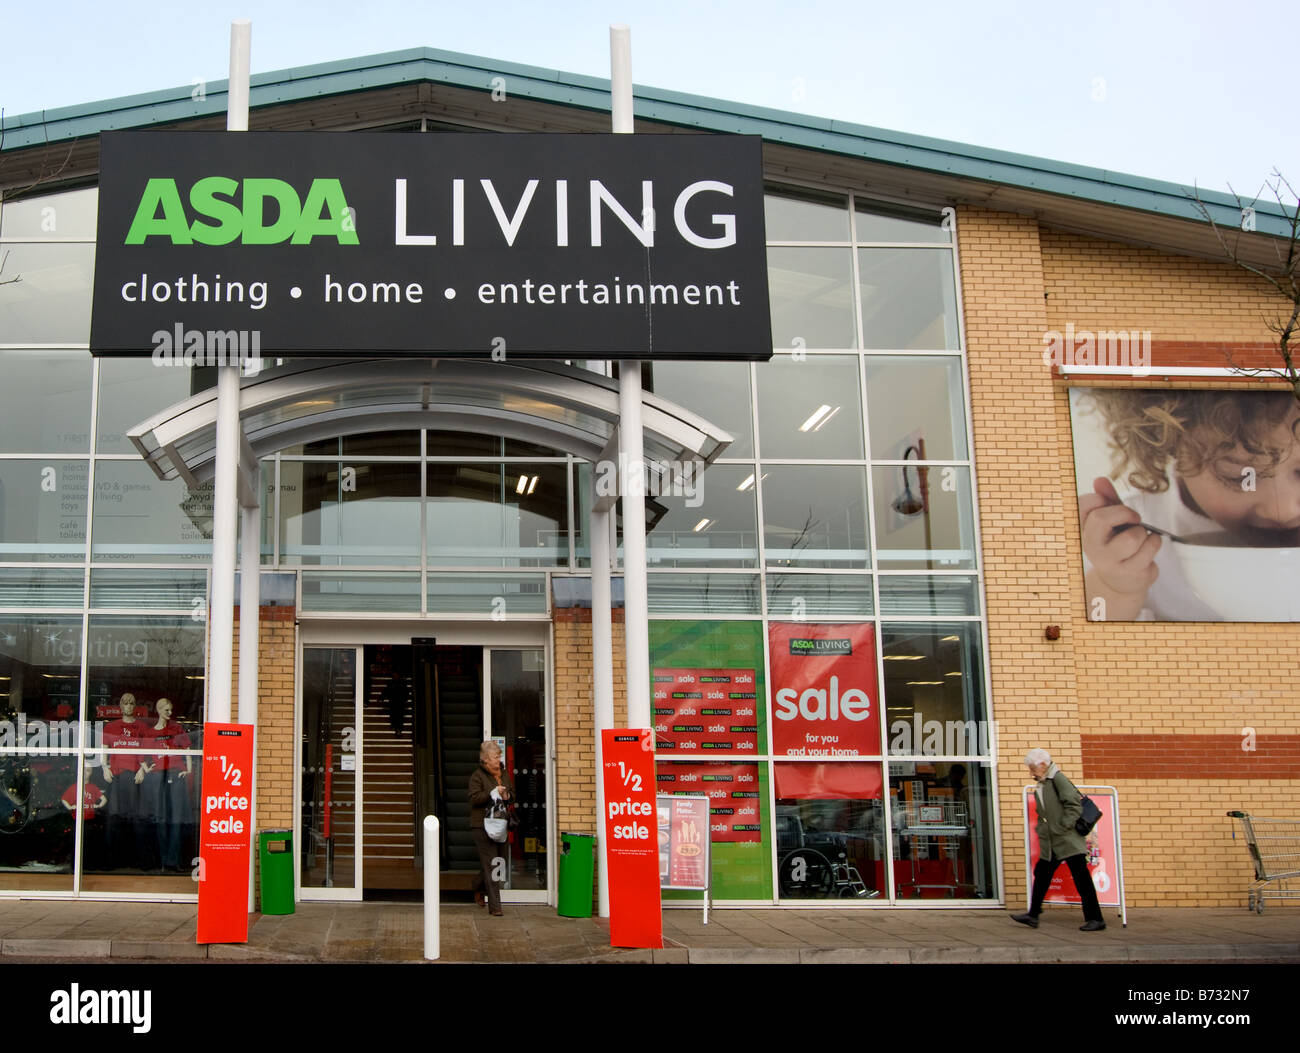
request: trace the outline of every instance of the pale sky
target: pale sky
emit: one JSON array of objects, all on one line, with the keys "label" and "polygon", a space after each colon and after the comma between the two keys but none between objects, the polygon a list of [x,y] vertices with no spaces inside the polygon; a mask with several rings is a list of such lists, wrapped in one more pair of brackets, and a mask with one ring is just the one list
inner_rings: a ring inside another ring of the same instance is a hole
[{"label": "pale sky", "polygon": [[425,46],[509,62],[608,77],[608,24],[621,21],[631,26],[634,81],[639,84],[847,121],[1217,190],[1233,188],[1251,198],[1275,166],[1300,185],[1300,142],[1286,120],[1294,109],[1293,63],[1286,60],[1295,8],[1282,0],[1243,0],[1228,6],[1206,0],[1058,3],[1005,0],[880,3],[875,0],[609,0],[310,0],[244,0],[198,4],[135,0],[0,0],[3,61],[0,65],[0,108],[13,115],[225,78],[228,66],[229,22],[238,16],[252,19],[253,73]]}]

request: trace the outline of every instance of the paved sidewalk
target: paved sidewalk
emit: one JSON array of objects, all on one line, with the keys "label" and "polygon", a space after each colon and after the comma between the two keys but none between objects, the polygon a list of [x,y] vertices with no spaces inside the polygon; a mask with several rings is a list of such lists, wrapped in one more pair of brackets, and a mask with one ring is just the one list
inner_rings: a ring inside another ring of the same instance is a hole
[{"label": "paved sidewalk", "polygon": [[[597,919],[565,919],[545,906],[507,906],[505,918],[493,918],[471,905],[447,904],[441,910],[441,961],[451,963],[615,962],[732,963],[916,963],[1300,961],[1300,908],[1270,906],[1262,917],[1241,908],[1150,908],[1130,910],[1127,929],[1108,913],[1105,933],[1081,933],[1077,909],[1048,910],[1037,931],[1015,924],[1004,910],[714,910],[706,927],[698,910],[664,910],[665,949],[651,952],[610,948],[607,923]],[[252,916],[247,944],[196,946],[196,907],[192,904],[132,904],[78,901],[1,901],[0,906],[0,958],[50,958],[92,961],[167,960],[420,963],[423,959],[423,909],[418,903],[300,904],[292,916]]]}]

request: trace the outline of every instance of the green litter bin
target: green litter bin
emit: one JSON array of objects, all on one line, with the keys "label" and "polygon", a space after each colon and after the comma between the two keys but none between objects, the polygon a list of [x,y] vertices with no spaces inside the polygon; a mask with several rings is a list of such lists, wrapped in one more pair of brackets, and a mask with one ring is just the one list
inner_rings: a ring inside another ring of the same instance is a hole
[{"label": "green litter bin", "polygon": [[558,916],[574,918],[588,918],[592,916],[595,836],[575,833],[562,833],[559,874]]},{"label": "green litter bin", "polygon": [[266,915],[285,915],[294,913],[294,856],[291,830],[285,829],[263,830],[259,836],[260,891],[261,912]]}]

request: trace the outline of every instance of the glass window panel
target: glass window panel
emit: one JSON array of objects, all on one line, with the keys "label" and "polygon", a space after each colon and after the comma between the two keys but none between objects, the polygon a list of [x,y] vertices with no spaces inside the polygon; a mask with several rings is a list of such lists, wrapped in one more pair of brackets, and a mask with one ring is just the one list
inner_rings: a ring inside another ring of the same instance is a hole
[{"label": "glass window panel", "polygon": [[15,453],[85,453],[89,451],[89,431],[92,360],[87,351],[41,350],[0,350],[0,375],[5,379],[0,388],[0,451]]},{"label": "glass window panel", "polygon": [[868,205],[857,199],[855,203],[856,241],[862,242],[946,243],[951,244],[951,230],[945,227],[943,213]]},{"label": "glass window panel", "polygon": [[6,202],[0,215],[0,238],[83,238],[94,241],[96,234],[98,187],[81,189],[27,197],[19,200]]},{"label": "glass window panel", "polygon": [[[650,658],[655,683],[654,710],[657,751],[757,755],[767,751],[763,633],[760,622],[677,619],[650,622]],[[705,721],[702,709],[718,710]]]},{"label": "glass window panel", "polygon": [[516,615],[544,614],[548,612],[548,600],[545,575],[522,575],[517,577],[429,574],[428,579],[428,612],[433,613],[456,613],[490,615],[497,618],[509,618]]},{"label": "glass window panel", "polygon": [[878,577],[882,613],[904,615],[976,615],[980,613],[978,587],[978,579],[973,576],[955,575],[903,575],[883,574]]},{"label": "glass window panel", "polygon": [[990,755],[992,744],[985,700],[979,626],[975,622],[886,624],[882,627],[884,684],[888,747],[891,754],[934,756]]},{"label": "glass window panel", "polygon": [[969,468],[959,466],[920,467],[904,465],[872,468],[877,555],[880,566],[889,569],[967,569],[975,566],[975,544]]},{"label": "glass window panel", "polygon": [[138,716],[156,720],[155,706],[159,698],[168,698],[173,703],[173,719],[184,725],[192,740],[191,748],[201,749],[204,691],[205,623],[184,615],[164,615],[156,616],[91,614],[87,644],[89,677],[88,682],[87,720],[110,721],[120,717],[120,699],[125,692],[133,696],[139,709]]},{"label": "glass window panel", "polygon": [[276,462],[272,457],[260,462],[261,497],[260,506],[260,562],[264,565],[272,563],[274,559],[275,527],[275,498]]},{"label": "glass window panel", "polygon": [[378,432],[341,436],[342,455],[346,457],[369,455],[380,456],[419,456],[421,452],[420,445],[421,433],[417,430],[404,431]]},{"label": "glass window panel", "polygon": [[439,431],[428,431],[427,436],[427,454],[431,457],[448,457],[452,456],[465,457],[498,457],[503,455],[502,439],[498,436]]},{"label": "glass window panel", "polygon": [[505,757],[514,789],[519,823],[510,854],[509,873],[506,887],[514,889],[545,889],[547,885],[547,857],[548,827],[545,675],[544,652],[540,649],[494,649],[490,650],[491,720],[491,737],[502,737],[506,745]]},{"label": "glass window panel", "polygon": [[0,568],[0,607],[42,608],[55,607],[80,607],[84,598],[84,571],[78,568],[67,570],[41,567]]},{"label": "glass window panel", "polygon": [[652,566],[687,567],[704,565],[730,567],[756,567],[758,558],[757,519],[752,468],[714,465],[702,473],[693,466],[685,473],[650,473],[649,492],[660,496],[647,497],[647,505],[653,503],[657,513],[646,530],[647,562]]},{"label": "glass window panel", "polygon": [[848,567],[867,567],[868,561],[866,478],[863,469],[850,466],[769,465],[764,468],[763,496],[766,557],[769,566]]},{"label": "glass window panel", "polygon": [[769,617],[797,620],[806,617],[868,616],[873,613],[874,604],[871,575],[769,574],[767,578],[767,600]]},{"label": "glass window panel", "polygon": [[[673,796],[709,796],[711,859],[710,894],[712,898],[733,900],[771,900],[771,823],[768,808],[768,764],[738,761],[731,763],[680,762],[658,759],[655,766],[657,794]],[[701,900],[699,891],[664,890],[663,900]],[[668,859],[660,855],[661,872],[666,872]]]},{"label": "glass window panel", "polygon": [[[71,891],[73,887],[73,861],[75,838],[78,757],[72,755],[41,752],[15,753],[0,751],[0,889],[8,891]],[[91,839],[83,842],[87,852],[94,846]],[[96,830],[91,820],[85,826],[88,833]],[[101,809],[92,807],[87,809],[92,817]]]},{"label": "glass window panel", "polygon": [[210,559],[213,511],[213,487],[209,482],[192,491],[180,480],[161,481],[144,462],[99,460],[96,465],[92,559],[106,561],[205,561]]},{"label": "glass window panel", "polygon": [[207,594],[207,572],[187,570],[164,570],[155,568],[146,570],[124,569],[94,569],[91,573],[90,604],[92,608],[152,608],[183,611],[201,614],[206,610]]},{"label": "glass window panel", "polygon": [[829,899],[870,900],[881,896],[887,887],[885,879],[886,839],[882,802],[882,776],[880,763],[825,762],[809,763],[782,762],[774,764],[776,804],[777,875],[778,895],[785,900]]},{"label": "glass window panel", "polygon": [[853,310],[852,275],[850,250],[834,248],[769,248],[767,254],[771,320],[774,348],[845,348],[857,346]]},{"label": "glass window panel", "polygon": [[890,762],[890,796],[894,843],[896,895],[901,900],[920,898],[993,899],[999,895],[995,867],[995,831],[993,823],[994,780],[990,765],[970,762]]},{"label": "glass window panel", "polygon": [[749,363],[664,361],[646,364],[648,376],[645,389],[688,409],[730,433],[734,440],[721,455],[726,458],[740,458],[753,456],[749,370]]},{"label": "glass window panel", "polygon": [[347,574],[304,571],[302,577],[302,610],[307,611],[395,612],[418,612],[420,608],[420,579],[418,574],[371,574],[367,573]]},{"label": "glass window panel", "polygon": [[847,199],[838,195],[783,188],[769,188],[764,197],[766,239],[770,242],[781,241],[845,242],[850,238]]},{"label": "glass window panel", "polygon": [[192,370],[186,367],[167,367],[156,365],[149,359],[119,358],[101,358],[96,448],[99,453],[138,453],[125,434],[128,429],[175,403],[191,397],[192,392]]},{"label": "glass window panel", "polygon": [[859,250],[859,292],[862,317],[864,348],[917,350],[936,349],[956,350],[960,346],[952,255],[948,250],[871,248]]},{"label": "glass window panel", "polygon": [[567,465],[556,463],[544,464],[519,462],[507,464],[477,463],[432,463],[427,466],[428,503],[426,517],[428,563],[491,566],[554,566],[568,564],[568,508]]},{"label": "glass window panel", "polygon": [[760,614],[759,585],[757,576],[728,574],[663,574],[651,572],[648,577],[648,601],[650,613],[685,613],[706,615],[729,614]]},{"label": "glass window panel", "polygon": [[899,460],[910,457],[926,460],[963,460],[967,457],[964,403],[960,360],[954,357],[898,356],[870,356],[866,357],[866,370],[870,448],[872,459]]},{"label": "glass window panel", "polygon": [[419,464],[353,461],[299,462],[281,459],[280,550],[282,563],[357,565],[415,565],[420,561],[420,468]]},{"label": "glass window panel", "polygon": [[30,243],[7,243],[0,246],[0,255],[6,256],[4,277],[22,279],[3,286],[4,295],[0,297],[0,342],[18,345],[88,343],[94,256],[94,244]]},{"label": "glass window panel", "polygon": [[764,458],[854,459],[863,457],[858,361],[856,356],[811,355],[799,359],[781,355],[757,365],[758,413],[760,424],[760,448]]},{"label": "glass window panel", "polygon": [[0,719],[0,748],[28,748],[73,747],[77,745],[77,719],[80,691],[81,645],[81,618],[77,616],[32,616],[8,614],[0,616]]},{"label": "glass window panel", "polygon": [[0,561],[83,561],[85,549],[88,461],[0,460]]},{"label": "glass window panel", "polygon": [[[88,891],[141,891],[194,894],[190,873],[194,858],[203,722],[205,625],[187,616],[91,615],[88,641],[87,717],[91,740],[101,751],[87,759],[88,781],[105,788],[102,854],[97,865],[88,860],[82,887]],[[139,783],[134,780],[141,769],[146,773]]]}]

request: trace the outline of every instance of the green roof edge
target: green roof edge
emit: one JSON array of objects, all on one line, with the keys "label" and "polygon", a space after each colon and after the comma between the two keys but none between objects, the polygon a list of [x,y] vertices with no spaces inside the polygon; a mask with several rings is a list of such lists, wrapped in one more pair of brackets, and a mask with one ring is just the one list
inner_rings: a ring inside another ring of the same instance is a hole
[{"label": "green roof edge", "polygon": [[[1204,223],[1192,199],[1193,187],[1085,166],[850,123],[638,85],[634,89],[634,112],[639,119],[721,132],[760,135],[765,141],[1063,196]],[[493,77],[504,77],[507,93],[548,103],[608,111],[610,93],[609,80],[428,48],[405,50],[252,75],[249,103],[253,108],[426,80],[490,92]],[[92,136],[104,131],[215,116],[225,112],[227,80],[204,82],[202,99],[193,85],[4,118],[4,151]],[[1232,195],[1200,188],[1199,195],[1219,224],[1234,229],[1240,221],[1240,208]],[[1287,237],[1291,225],[1277,202],[1254,201],[1258,232]]]}]

